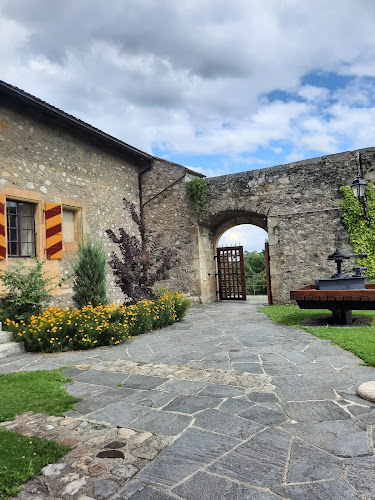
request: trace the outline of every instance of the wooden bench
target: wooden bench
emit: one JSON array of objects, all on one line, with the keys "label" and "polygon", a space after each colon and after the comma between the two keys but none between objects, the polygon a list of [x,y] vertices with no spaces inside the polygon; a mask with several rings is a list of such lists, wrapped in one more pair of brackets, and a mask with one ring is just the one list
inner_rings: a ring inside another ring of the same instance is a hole
[{"label": "wooden bench", "polygon": [[353,309],[358,310],[375,310],[375,284],[366,284],[366,289],[350,290],[317,290],[315,285],[310,285],[294,290],[290,290],[290,299],[295,300],[301,309],[327,309],[332,311],[334,322],[338,324],[349,324],[351,321],[351,312]]}]

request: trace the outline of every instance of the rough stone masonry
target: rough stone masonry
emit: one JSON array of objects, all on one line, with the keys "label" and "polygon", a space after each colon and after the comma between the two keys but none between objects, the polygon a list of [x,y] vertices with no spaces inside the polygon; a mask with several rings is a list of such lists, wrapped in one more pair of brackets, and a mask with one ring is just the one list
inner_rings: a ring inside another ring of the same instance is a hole
[{"label": "rough stone masonry", "polygon": [[[348,253],[352,251],[342,219],[340,186],[351,184],[356,174],[355,152],[347,152],[279,166],[207,179],[208,189],[208,215],[199,222],[187,194],[187,181],[202,175],[189,169],[143,152],[4,82],[0,82],[0,200],[28,203],[34,206],[36,254],[40,259],[46,259],[46,229],[44,213],[46,202],[60,205],[63,213],[62,236],[63,258],[47,260],[45,267],[50,276],[69,277],[76,259],[78,244],[87,233],[102,240],[108,255],[113,248],[105,233],[106,229],[123,227],[132,233],[137,231],[122,204],[123,196],[137,205],[142,203],[151,234],[162,233],[163,244],[177,250],[180,263],[172,270],[168,281],[159,285],[182,290],[195,301],[208,302],[216,300],[215,256],[218,239],[228,229],[239,224],[254,224],[268,231],[270,250],[270,266],[272,294],[275,303],[288,303],[290,288],[312,283],[315,278],[332,274],[333,268],[325,259],[338,246]],[[361,150],[365,179],[375,181],[375,147]],[[55,302],[61,305],[69,304],[71,296],[71,283],[69,279],[56,293]],[[117,302],[124,300],[119,290],[114,284],[111,271],[108,266],[108,288],[110,301]],[[7,256],[0,260],[0,269],[8,269],[15,260]],[[23,256],[22,261],[33,266],[33,260]],[[67,231],[70,219],[75,226]]]}]

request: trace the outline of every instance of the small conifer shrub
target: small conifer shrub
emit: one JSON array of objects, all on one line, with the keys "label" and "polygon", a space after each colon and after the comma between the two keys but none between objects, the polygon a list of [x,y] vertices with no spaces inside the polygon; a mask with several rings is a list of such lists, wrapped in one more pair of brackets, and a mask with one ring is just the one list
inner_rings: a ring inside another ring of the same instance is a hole
[{"label": "small conifer shrub", "polygon": [[106,289],[106,255],[102,245],[99,241],[94,240],[87,236],[82,244],[80,244],[78,250],[78,259],[74,267],[73,284],[73,301],[78,308],[82,308],[86,306],[90,303],[94,307],[100,304],[107,304]]}]

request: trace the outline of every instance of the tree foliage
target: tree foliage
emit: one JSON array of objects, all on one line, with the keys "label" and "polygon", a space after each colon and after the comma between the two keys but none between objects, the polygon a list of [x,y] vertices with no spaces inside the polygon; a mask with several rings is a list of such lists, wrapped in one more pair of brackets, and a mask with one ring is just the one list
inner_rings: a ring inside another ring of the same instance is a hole
[{"label": "tree foliage", "polygon": [[246,280],[246,288],[247,294],[254,294],[254,287],[255,289],[255,294],[260,295],[267,294],[266,270],[265,255],[264,249],[260,252],[255,251],[251,252],[244,253],[244,261]]},{"label": "tree foliage", "polygon": [[109,263],[113,271],[116,283],[130,302],[136,303],[142,298],[152,298],[155,296],[153,288],[156,282],[168,278],[169,271],[178,261],[176,251],[169,248],[162,247],[160,233],[152,239],[146,227],[143,208],[138,212],[134,204],[123,198],[125,208],[138,228],[140,239],[133,235],[131,235],[123,228],[119,228],[119,237],[110,228],[106,232],[113,243],[117,244],[121,257],[115,252],[111,252],[111,258]]},{"label": "tree foliage", "polygon": [[78,260],[74,266],[73,289],[74,293],[72,298],[75,304],[78,308],[82,308],[90,303],[95,307],[101,304],[107,304],[106,289],[106,255],[102,245],[99,241],[92,240],[88,235],[82,244],[79,245],[78,252]]},{"label": "tree foliage", "polygon": [[344,198],[342,205],[344,211],[343,218],[343,222],[348,230],[350,242],[352,245],[355,253],[369,253],[369,257],[365,259],[358,259],[358,265],[369,267],[365,273],[371,282],[375,282],[375,200],[374,187],[368,182],[366,182],[367,186],[366,194],[367,198],[368,214],[368,221],[367,221],[363,203],[359,200],[355,198],[351,188],[345,185],[341,188]]}]

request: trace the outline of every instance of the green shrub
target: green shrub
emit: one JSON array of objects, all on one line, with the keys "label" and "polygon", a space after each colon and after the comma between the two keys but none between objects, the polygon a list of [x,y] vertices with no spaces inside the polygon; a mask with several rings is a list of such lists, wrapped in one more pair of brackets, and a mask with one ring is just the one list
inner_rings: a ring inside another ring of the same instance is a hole
[{"label": "green shrub", "polygon": [[101,242],[92,240],[90,237],[86,237],[85,241],[79,245],[78,252],[78,259],[74,267],[73,284],[73,301],[78,308],[82,308],[91,303],[94,307],[100,304],[107,304],[106,291],[106,255]]},{"label": "green shrub", "polygon": [[7,271],[0,271],[0,280],[5,286],[7,290],[5,294],[0,297],[0,318],[4,319],[6,318],[17,321],[26,320],[33,315],[36,315],[52,300],[50,295],[52,278],[45,278],[43,274],[43,266],[44,262],[35,258],[35,266],[31,267],[26,266],[23,262],[17,261],[13,264],[13,268]]},{"label": "green shrub", "polygon": [[38,316],[32,316],[29,321],[6,321],[7,329],[13,332],[13,340],[25,342],[26,350],[38,352],[52,352],[60,350],[70,350],[85,349],[122,343],[131,336],[172,324],[184,317],[191,303],[181,292],[166,292],[155,301],[141,300],[136,304],[128,306],[118,305],[100,305],[95,307],[90,304],[81,309],[67,309],[51,307]]}]

